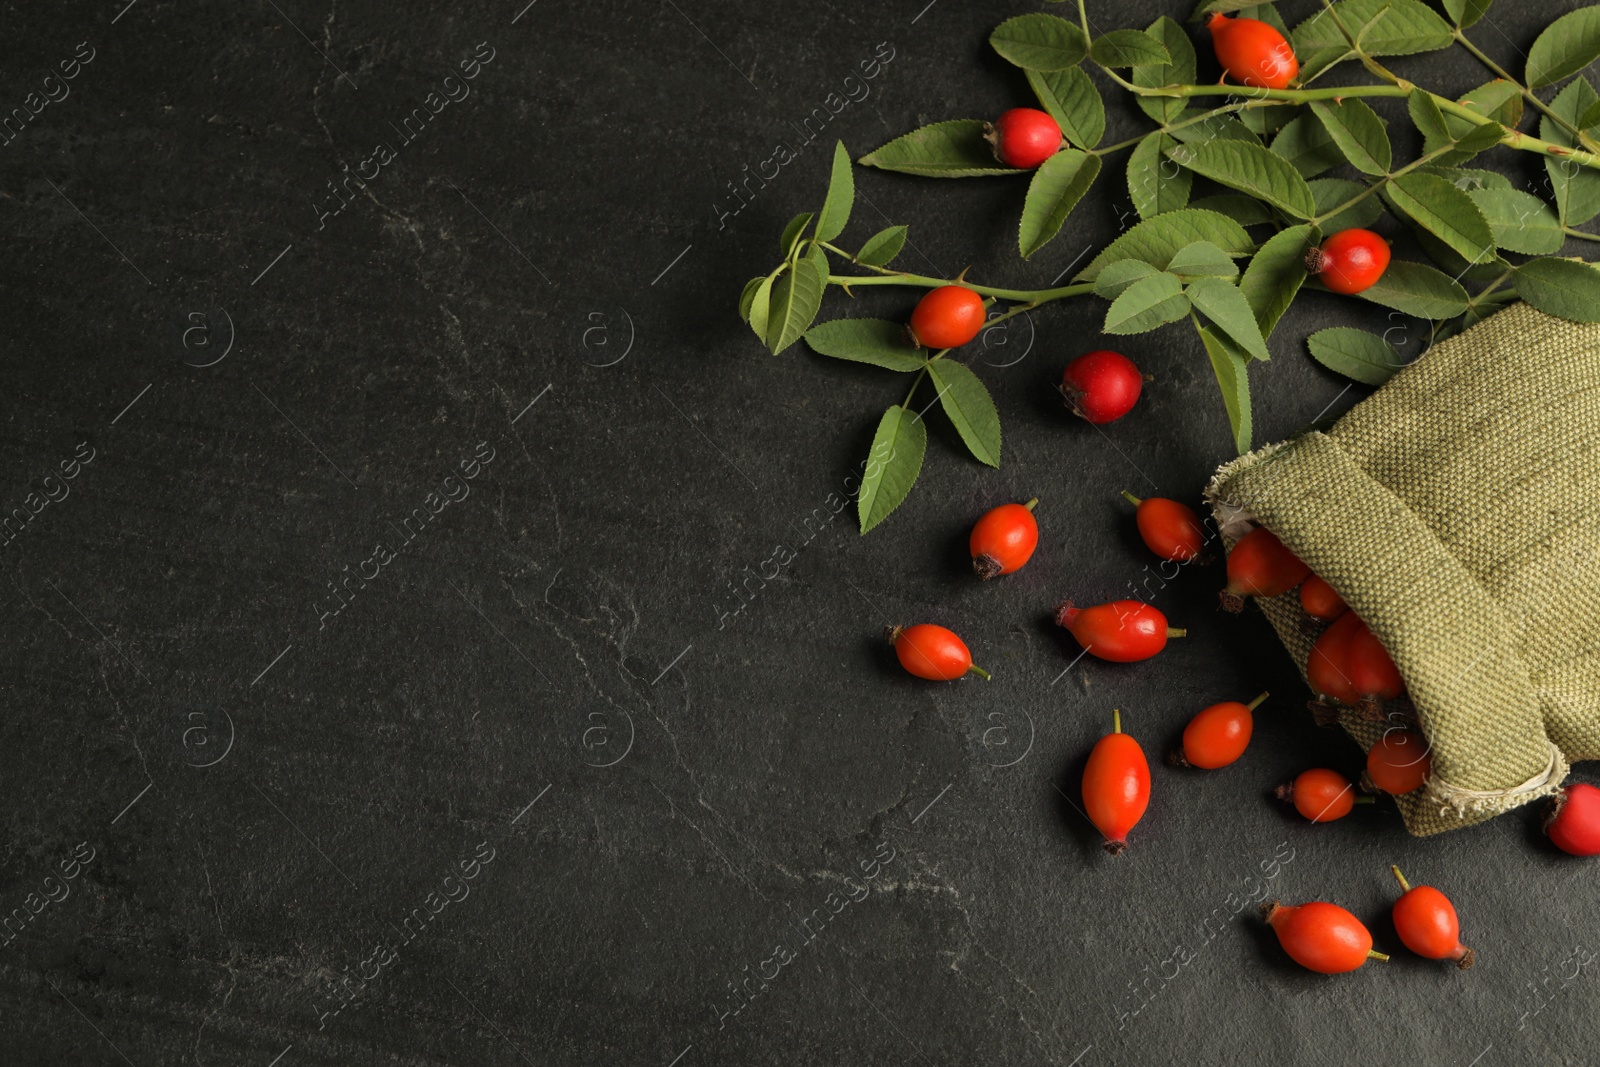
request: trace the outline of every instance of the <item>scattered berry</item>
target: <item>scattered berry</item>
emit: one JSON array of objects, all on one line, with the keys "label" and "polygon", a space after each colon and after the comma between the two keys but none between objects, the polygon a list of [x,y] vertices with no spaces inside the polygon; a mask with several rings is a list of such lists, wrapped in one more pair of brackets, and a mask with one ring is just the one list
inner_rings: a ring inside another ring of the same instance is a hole
[{"label": "scattered berry", "polygon": [[1236,613],[1243,610],[1245,595],[1268,598],[1280,595],[1300,584],[1309,573],[1309,567],[1297,557],[1267,528],[1258,526],[1242,537],[1228,554],[1227,562],[1228,584],[1219,596],[1223,609]]},{"label": "scattered berry", "polygon": [[1349,780],[1334,770],[1316,768],[1300,773],[1292,783],[1279,786],[1275,792],[1278,799],[1291,802],[1302,816],[1313,822],[1327,822],[1336,820],[1349,814],[1355,803],[1373,803],[1373,797],[1358,795]]},{"label": "scattered berry", "polygon": [[1186,630],[1168,628],[1166,617],[1157,609],[1139,600],[1121,600],[1081,609],[1068,601],[1059,606],[1055,615],[1057,625],[1069,630],[1086,651],[1102,659],[1114,662],[1134,662],[1152,657],[1164,648],[1169,638],[1186,636]]},{"label": "scattered berry", "polygon": [[1086,354],[1069,363],[1064,372],[1061,392],[1075,413],[1093,424],[1105,424],[1124,416],[1139,399],[1144,381],[1148,380],[1127,357],[1111,350],[1098,350]]},{"label": "scattered berry", "polygon": [[1214,704],[1199,712],[1185,728],[1180,748],[1168,758],[1172,764],[1203,769],[1216,769],[1234,763],[1246,750],[1253,731],[1253,712],[1270,694],[1263,692],[1247,705],[1233,701]]},{"label": "scattered berry", "polygon": [[969,544],[974,570],[984,580],[1017,571],[1030,559],[1036,548],[1039,534],[1037,522],[1031,511],[1038,502],[1035,497],[1024,504],[1003,504],[987,512],[975,525],[970,535]]},{"label": "scattered berry", "polygon": [[962,285],[946,285],[931,290],[921,298],[911,315],[910,328],[912,339],[918,346],[934,349],[957,348],[973,340],[983,328],[987,313],[982,296]]},{"label": "scattered berry", "polygon": [[1393,904],[1392,917],[1398,937],[1412,952],[1429,959],[1453,959],[1461,969],[1470,968],[1476,960],[1475,952],[1461,944],[1459,920],[1454,906],[1442,892],[1430,886],[1411,887],[1397,866],[1390,867],[1404,894]]},{"label": "scattered berry", "polygon": [[1388,730],[1369,750],[1367,758],[1367,777],[1377,789],[1392,795],[1404,795],[1413,792],[1425,783],[1431,771],[1431,752],[1425,738],[1420,732],[1404,729]]},{"label": "scattered berry", "polygon": [[1346,603],[1328,582],[1313,573],[1302,582],[1299,595],[1302,607],[1309,616],[1327,622],[1334,621],[1348,609]]},{"label": "scattered berry", "polygon": [[1388,244],[1380,235],[1365,229],[1353,228],[1337,232],[1306,253],[1305,265],[1308,272],[1318,276],[1324,286],[1334,292],[1347,295],[1360,293],[1378,282],[1389,264],[1392,255]]},{"label": "scattered berry", "polygon": [[1006,166],[1023,169],[1031,169],[1039,166],[1057,152],[1063,145],[1063,135],[1059,124],[1046,112],[1031,108],[1016,108],[1003,112],[993,124],[986,125],[984,137],[993,147],[995,158]]},{"label": "scattered berry", "polygon": [[1084,772],[1082,791],[1086,815],[1106,839],[1105,849],[1114,856],[1126,850],[1128,833],[1144,814],[1149,801],[1150,781],[1148,763],[1138,742],[1120,730],[1120,711],[1115,711],[1113,732],[1102,737],[1091,752]]},{"label": "scattered berry", "polygon": [[1564,851],[1575,856],[1589,856],[1600,855],[1600,788],[1584,783],[1574,783],[1563,788],[1556,797],[1544,824],[1545,831],[1551,841]]},{"label": "scattered berry", "polygon": [[990,674],[973,664],[969,648],[955,633],[944,627],[928,624],[919,624],[904,628],[887,627],[885,635],[894,647],[901,665],[910,673],[921,678],[938,681],[951,681],[971,672],[989,681]]},{"label": "scattered berry", "polygon": [[1235,81],[1247,86],[1280,89],[1287,87],[1299,72],[1299,63],[1289,43],[1275,27],[1262,21],[1249,18],[1232,18],[1218,12],[1210,18],[1206,26],[1212,35],[1216,56],[1225,73]]},{"label": "scattered berry", "polygon": [[1373,951],[1371,934],[1357,918],[1344,908],[1325,902],[1313,902],[1293,907],[1272,901],[1261,906],[1262,916],[1274,929],[1282,946],[1291,958],[1305,968],[1322,974],[1338,974],[1356,970],[1369,959],[1388,961],[1387,955]]},{"label": "scattered berry", "polygon": [[1349,677],[1347,651],[1350,638],[1361,620],[1352,612],[1345,612],[1318,637],[1308,657],[1307,674],[1309,685],[1319,697],[1339,703],[1354,704],[1360,697]]},{"label": "scattered berry", "polygon": [[1205,537],[1199,518],[1193,510],[1180,502],[1163,498],[1139,498],[1124,489],[1121,494],[1136,507],[1136,525],[1144,542],[1150,550],[1162,558],[1170,561],[1183,562],[1194,560],[1202,550]]}]

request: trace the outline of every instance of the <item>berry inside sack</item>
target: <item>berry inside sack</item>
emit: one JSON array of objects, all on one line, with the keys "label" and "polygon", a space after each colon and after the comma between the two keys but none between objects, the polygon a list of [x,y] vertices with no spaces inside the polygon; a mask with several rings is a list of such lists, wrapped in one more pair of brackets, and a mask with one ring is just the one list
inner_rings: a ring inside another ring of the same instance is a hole
[{"label": "berry inside sack", "polygon": [[[1404,679],[1405,694],[1375,707],[1338,706],[1339,723],[1366,750],[1397,727],[1418,728],[1427,739],[1432,768],[1423,787],[1396,799],[1409,832],[1423,836],[1473,824],[1558,791],[1572,762],[1600,758],[1600,325],[1564,322],[1520,303],[1437,345],[1324,432],[1310,432],[1249,454],[1220,468],[1206,492],[1224,541],[1230,548],[1256,525],[1265,526],[1341,596],[1386,648]],[[1257,600],[1303,673],[1318,634],[1329,624],[1306,613],[1296,590]]]}]

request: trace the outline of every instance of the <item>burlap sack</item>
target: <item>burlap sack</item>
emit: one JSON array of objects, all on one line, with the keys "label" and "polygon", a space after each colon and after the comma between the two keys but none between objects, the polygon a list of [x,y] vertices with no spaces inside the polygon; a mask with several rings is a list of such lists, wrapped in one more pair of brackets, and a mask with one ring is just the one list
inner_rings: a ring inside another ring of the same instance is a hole
[{"label": "burlap sack", "polygon": [[[1600,324],[1573,324],[1517,304],[1431,349],[1325,432],[1311,432],[1249,454],[1220,468],[1206,492],[1228,546],[1256,523],[1267,526],[1344,597],[1383,642],[1404,675],[1418,721],[1433,746],[1433,773],[1427,788],[1397,800],[1409,832],[1420,836],[1469,825],[1556,791],[1574,761],[1600,758]],[[1303,673],[1314,635],[1293,591],[1260,604]],[[1344,729],[1367,748],[1385,728],[1346,716]]]}]

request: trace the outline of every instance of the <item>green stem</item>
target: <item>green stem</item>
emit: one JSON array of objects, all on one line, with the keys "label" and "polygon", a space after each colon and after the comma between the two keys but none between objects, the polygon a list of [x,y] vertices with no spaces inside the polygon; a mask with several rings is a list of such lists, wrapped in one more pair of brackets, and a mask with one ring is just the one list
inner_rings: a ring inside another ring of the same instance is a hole
[{"label": "green stem", "polygon": [[964,281],[958,283],[948,280],[901,272],[890,272],[884,276],[867,276],[829,275],[827,283],[847,286],[902,285],[935,288],[953,284],[959,284],[979,294],[1036,306],[1059,299],[1092,292],[1094,288],[1092,282],[1044,290],[1020,290],[990,287]]},{"label": "green stem", "polygon": [[[1160,125],[1154,132],[1170,134],[1174,131],[1205,122],[1220,115],[1242,111],[1269,105],[1262,101],[1252,100],[1223,106],[1177,123]],[[1104,156],[1116,151],[1137,145],[1150,134],[1140,136],[1099,148],[1087,150],[1087,154]]]},{"label": "green stem", "polygon": [[1600,242],[1600,235],[1593,234],[1568,227],[1563,227],[1563,231],[1566,236],[1570,238],[1575,238],[1590,241]]},{"label": "green stem", "polygon": [[927,373],[926,365],[916,373],[917,374],[906,397],[903,401],[901,407],[909,410],[912,398]]},{"label": "green stem", "polygon": [[1348,209],[1380,191],[1385,185],[1451,151],[1451,147],[1448,146],[1427,154],[1391,173],[1378,178],[1364,190],[1349,200],[1309,220],[1311,224],[1319,226],[1325,221]]},{"label": "green stem", "polygon": [[1453,30],[1455,41],[1498,77],[1515,85],[1524,100],[1565,130],[1591,151],[1600,151],[1600,146],[1575,125],[1556,112],[1536,95],[1479,49],[1466,37],[1460,28]]}]

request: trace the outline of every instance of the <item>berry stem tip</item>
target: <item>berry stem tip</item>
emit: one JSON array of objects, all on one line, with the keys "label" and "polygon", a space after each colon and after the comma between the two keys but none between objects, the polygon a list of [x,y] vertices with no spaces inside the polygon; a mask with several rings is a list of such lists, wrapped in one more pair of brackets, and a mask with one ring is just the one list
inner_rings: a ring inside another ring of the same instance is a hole
[{"label": "berry stem tip", "polygon": [[990,673],[973,663],[967,670],[967,673],[971,673],[977,675],[986,681],[990,681],[991,677]]},{"label": "berry stem tip", "polygon": [[1270,693],[1264,691],[1250,702],[1247,705],[1248,710],[1253,711],[1270,696]]},{"label": "berry stem tip", "polygon": [[1401,872],[1397,865],[1391,865],[1391,870],[1394,876],[1397,880],[1403,892],[1410,892],[1411,886]]}]

